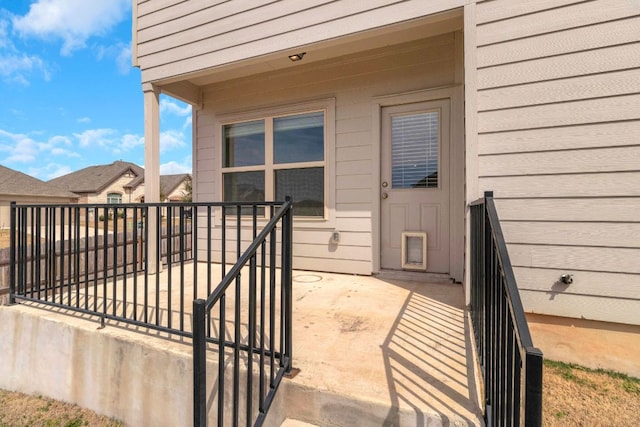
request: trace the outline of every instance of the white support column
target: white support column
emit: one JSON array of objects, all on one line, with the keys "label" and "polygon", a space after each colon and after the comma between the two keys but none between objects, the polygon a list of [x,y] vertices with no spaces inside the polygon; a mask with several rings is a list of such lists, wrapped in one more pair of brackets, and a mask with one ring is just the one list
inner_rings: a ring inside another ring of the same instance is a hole
[{"label": "white support column", "polygon": [[[145,203],[156,203],[160,201],[160,177],[159,168],[160,164],[159,111],[159,89],[151,84],[143,84],[144,100],[144,145],[145,153],[144,157],[145,181],[144,185],[145,191],[144,193]],[[156,209],[150,209],[149,216],[147,219],[148,233],[148,257],[146,263],[149,274],[154,274],[161,271],[163,264],[157,265],[157,253],[159,246],[159,238],[156,233],[158,221],[161,219],[156,214]]]}]

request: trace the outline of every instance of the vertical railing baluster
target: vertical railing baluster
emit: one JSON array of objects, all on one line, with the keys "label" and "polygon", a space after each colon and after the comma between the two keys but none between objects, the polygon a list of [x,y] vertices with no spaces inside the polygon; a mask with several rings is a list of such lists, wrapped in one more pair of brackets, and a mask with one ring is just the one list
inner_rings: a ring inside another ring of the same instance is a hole
[{"label": "vertical railing baluster", "polygon": [[85,310],[89,310],[89,242],[90,238],[89,233],[89,209],[86,205],[84,208],[84,221],[85,225],[84,230],[84,306]]},{"label": "vertical railing baluster", "polygon": [[74,206],[72,209],[74,213],[75,233],[75,275],[74,273],[75,286],[76,308],[80,308],[80,278],[81,270],[80,272],[81,258],[81,243],[80,232],[81,228],[80,219],[80,207]]},{"label": "vertical railing baluster", "polygon": [[36,209],[36,226],[35,230],[36,234],[35,238],[36,246],[36,257],[34,261],[37,265],[36,272],[35,283],[37,283],[37,297],[40,301],[42,297],[41,292],[42,280],[41,282],[42,256],[42,239],[41,235],[42,219],[42,209],[39,205]]},{"label": "vertical railing baluster", "polygon": [[[207,243],[206,247],[207,253],[207,296],[211,294],[212,280],[211,272],[212,260],[212,245],[211,216],[212,212],[211,205],[207,205]],[[211,327],[210,310],[207,314],[207,336],[211,338]],[[224,250],[224,241],[221,245],[222,250]]]},{"label": "vertical railing baluster", "polygon": [[112,296],[112,303],[113,301],[112,312],[113,316],[117,315],[118,290],[117,287],[118,265],[118,209],[114,208],[113,223],[112,253],[113,265]]},{"label": "vertical railing baluster", "polygon": [[139,257],[138,250],[139,252],[138,240],[139,236],[138,229],[138,208],[133,206],[132,213],[132,270],[133,278],[132,276],[133,284],[133,320],[138,320],[138,261]]},{"label": "vertical railing baluster", "polygon": [[292,352],[293,348],[292,329],[292,249],[293,211],[293,200],[287,195],[286,202],[289,206],[288,210],[283,219],[283,262],[282,269],[284,273],[281,286],[285,288],[285,297],[283,303],[285,307],[285,348],[287,360],[286,373],[290,373],[292,368],[293,359]]},{"label": "vertical railing baluster", "polygon": [[220,427],[224,426],[225,398],[224,400],[225,392],[225,353],[226,331],[226,293],[223,293],[220,298],[219,303],[219,317],[218,358],[218,409],[217,413],[218,417],[218,426]]},{"label": "vertical railing baluster", "polygon": [[265,303],[266,281],[266,241],[262,241],[261,245],[260,288],[260,360],[259,383],[259,411],[264,412],[265,384]]},{"label": "vertical railing baluster", "polygon": [[[156,320],[156,325],[160,324],[161,307],[160,304],[160,273],[162,265],[161,263],[162,243],[162,236],[161,217],[160,206],[156,204],[154,208],[156,236],[155,240],[156,248],[155,253],[156,259],[155,284],[156,308],[155,306]],[[170,288],[169,286],[168,296],[170,302]],[[170,310],[169,312],[169,318],[170,316]]]},{"label": "vertical railing baluster", "polygon": [[[122,232],[123,236],[122,245],[122,296],[123,294],[122,301],[123,306],[122,311],[122,317],[126,319],[127,317],[127,295],[128,291],[127,286],[127,265],[128,259],[127,255],[128,249],[128,210],[125,205],[122,209],[122,217],[123,223]],[[135,312],[135,306],[134,309]]]},{"label": "vertical railing baluster", "polygon": [[[269,343],[270,357],[270,387],[274,387],[275,373],[275,366],[276,340],[275,332],[276,330],[275,308],[276,286],[276,244],[277,238],[276,229],[274,228],[270,234],[270,275],[269,279],[270,295],[269,311],[270,319]],[[273,215],[273,208],[270,213]]]},{"label": "vertical railing baluster", "polygon": [[103,209],[103,242],[102,255],[103,262],[102,269],[103,281],[102,279],[103,287],[103,293],[102,297],[103,301],[103,314],[106,315],[108,309],[107,305],[108,297],[107,299],[108,291],[107,289],[108,285],[108,276],[107,272],[108,266],[108,237],[109,233],[108,226],[109,221],[108,216],[108,210],[105,206]]},{"label": "vertical railing baluster", "polygon": [[[10,205],[10,260],[16,260],[16,252],[17,246],[16,235],[18,232],[17,225],[17,209],[16,202],[12,201]],[[16,293],[17,267],[15,262],[10,262],[10,290],[9,303],[12,305],[16,303]]]},{"label": "vertical railing baluster", "polygon": [[526,348],[525,369],[525,427],[538,427],[542,425],[542,398],[543,358],[542,352],[539,349],[532,347]]},{"label": "vertical railing baluster", "polygon": [[[184,306],[185,300],[184,296],[185,274],[184,266],[185,260],[184,253],[185,249],[184,232],[184,206],[179,206],[179,212],[180,216],[179,221],[179,231],[178,235],[179,239],[179,248],[180,278],[180,330],[184,332]],[[193,280],[193,286],[196,286],[197,280]],[[170,221],[173,222],[173,216]]]},{"label": "vertical railing baluster", "polygon": [[93,257],[94,264],[93,271],[93,311],[96,312],[98,311],[98,299],[99,267],[99,211],[99,207],[93,207],[93,214],[94,219],[93,226],[94,224],[93,252],[94,250]]},{"label": "vertical railing baluster", "polygon": [[[170,329],[172,326],[172,320],[173,316],[172,307],[172,272],[173,250],[173,231],[172,222],[173,222],[171,218],[167,218],[166,235],[166,242],[167,248],[166,252],[167,268],[167,288],[168,286],[167,295],[167,324]],[[166,213],[171,209],[170,205],[168,208],[164,208]]]},{"label": "vertical railing baluster", "polygon": [[206,342],[204,322],[205,322],[206,300],[198,299],[193,301],[193,374],[194,406],[193,410],[194,418],[194,426],[201,427],[205,427],[207,423],[206,384]]},{"label": "vertical railing baluster", "polygon": [[[249,282],[248,333],[247,369],[246,412],[246,417],[247,427],[251,426],[252,413],[253,376],[253,351],[255,347],[256,333],[256,256],[255,254],[250,258],[249,275]],[[254,213],[255,211],[255,204],[254,206]]]}]

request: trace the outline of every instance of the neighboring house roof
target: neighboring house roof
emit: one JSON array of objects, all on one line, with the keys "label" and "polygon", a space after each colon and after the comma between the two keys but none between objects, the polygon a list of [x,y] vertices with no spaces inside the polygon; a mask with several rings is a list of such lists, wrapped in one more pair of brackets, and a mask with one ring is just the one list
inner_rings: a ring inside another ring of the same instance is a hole
[{"label": "neighboring house roof", "polygon": [[175,174],[171,175],[160,175],[160,188],[162,193],[167,196],[177,189],[186,179],[191,179],[191,176],[188,174]]},{"label": "neighboring house roof", "polygon": [[92,166],[61,176],[48,182],[75,193],[98,193],[129,171],[131,171],[136,177],[128,184],[124,187],[134,187],[133,182],[144,176],[144,169],[133,163],[122,161],[116,161],[111,164]]},{"label": "neighboring house roof", "polygon": [[23,173],[0,165],[0,194],[5,195],[34,196],[60,197],[63,198],[78,198],[78,196],[55,185],[49,182],[45,182]]}]

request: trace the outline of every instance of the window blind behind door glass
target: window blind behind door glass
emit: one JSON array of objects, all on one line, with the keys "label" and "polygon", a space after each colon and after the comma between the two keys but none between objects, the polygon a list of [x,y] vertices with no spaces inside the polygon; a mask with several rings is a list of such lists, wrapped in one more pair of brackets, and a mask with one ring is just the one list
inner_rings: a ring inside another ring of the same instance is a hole
[{"label": "window blind behind door glass", "polygon": [[398,189],[407,188],[433,188],[438,186],[439,138],[439,111],[393,116],[391,120],[391,136],[392,188]]}]

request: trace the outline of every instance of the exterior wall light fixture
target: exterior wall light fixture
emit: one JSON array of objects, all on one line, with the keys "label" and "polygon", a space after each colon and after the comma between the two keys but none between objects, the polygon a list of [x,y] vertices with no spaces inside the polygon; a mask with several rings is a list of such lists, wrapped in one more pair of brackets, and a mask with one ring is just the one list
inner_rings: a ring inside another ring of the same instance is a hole
[{"label": "exterior wall light fixture", "polygon": [[301,61],[306,54],[306,52],[300,52],[302,53],[293,54],[288,56],[288,58],[293,62]]}]

